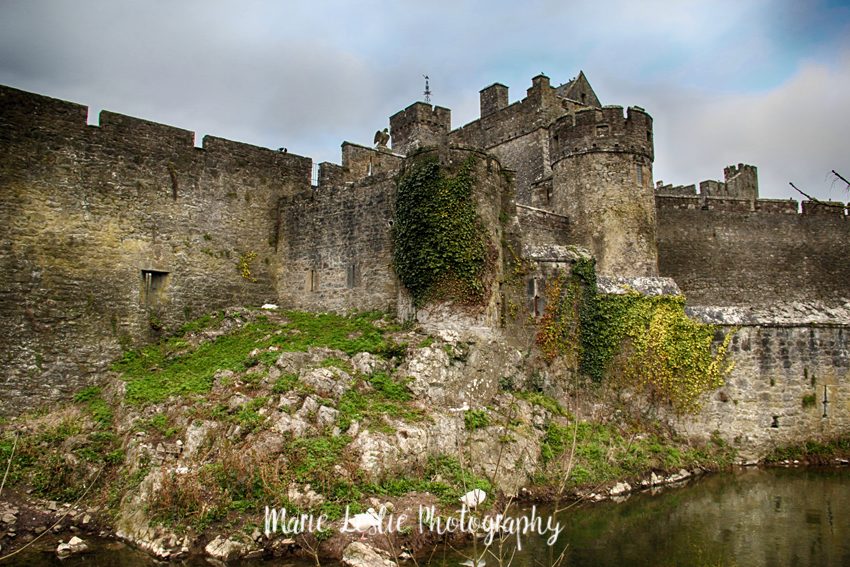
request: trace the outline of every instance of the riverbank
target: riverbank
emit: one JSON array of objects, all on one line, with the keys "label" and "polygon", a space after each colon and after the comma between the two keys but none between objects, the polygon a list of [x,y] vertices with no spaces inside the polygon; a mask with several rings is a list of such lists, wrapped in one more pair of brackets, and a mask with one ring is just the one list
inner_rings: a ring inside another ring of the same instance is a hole
[{"label": "riverbank", "polygon": [[[156,344],[127,354],[115,364],[110,380],[77,393],[75,402],[56,410],[18,417],[1,423],[0,462],[11,466],[3,495],[3,553],[21,547],[42,533],[119,538],[163,560],[203,554],[227,561],[239,557],[298,556],[336,558],[361,534],[342,531],[344,519],[372,508],[408,518],[390,534],[373,534],[369,542],[397,556],[422,554],[441,540],[440,534],[416,529],[421,507],[449,516],[457,511],[461,495],[478,488],[489,496],[478,512],[499,511],[510,502],[619,498],[633,490],[680,482],[701,472],[724,469],[737,461],[735,451],[717,437],[702,445],[687,444],[657,422],[631,418],[615,409],[586,411],[599,392],[584,384],[557,400],[536,388],[534,369],[521,357],[493,341],[464,339],[454,332],[434,333],[403,327],[377,313],[343,316],[237,308],[197,320]],[[293,516],[325,517],[322,528],[266,536],[266,506]],[[476,404],[454,405],[446,385],[464,379],[472,383],[497,377],[497,392]],[[428,401],[441,396],[446,400],[442,405]]]}]

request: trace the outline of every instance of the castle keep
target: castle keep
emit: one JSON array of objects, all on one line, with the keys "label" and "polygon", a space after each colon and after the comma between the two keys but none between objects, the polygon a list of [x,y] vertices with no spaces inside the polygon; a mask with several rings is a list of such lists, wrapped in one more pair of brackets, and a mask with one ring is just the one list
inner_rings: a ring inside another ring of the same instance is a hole
[{"label": "castle keep", "polygon": [[[737,366],[724,389],[688,427],[767,442],[850,429],[850,289],[850,224],[845,208],[819,203],[759,199],[756,167],[742,164],[725,168],[724,179],[686,187],[654,184],[653,118],[641,107],[602,106],[583,73],[556,88],[545,75],[535,76],[523,99],[510,103],[508,87],[497,83],[480,91],[480,118],[453,130],[450,110],[418,102],[390,117],[391,147],[343,143],[341,164],[320,163],[317,184],[311,183],[311,159],[208,136],[196,147],[193,132],[104,111],[95,125],[87,125],[87,107],[0,86],[0,270],[0,354],[4,371],[2,413],[14,413],[71,395],[103,373],[124,348],[142,344],[198,315],[232,305],[274,303],[286,308],[313,310],[382,309],[413,317],[417,313],[392,269],[392,231],[398,177],[414,155],[432,154],[443,164],[456,164],[476,155],[476,208],[492,242],[508,242],[533,265],[516,300],[528,317],[540,316],[541,286],[553,266],[569,265],[577,247],[594,255],[602,287],[626,286],[649,293],[685,293],[692,316],[738,329],[730,349]],[[511,296],[497,285],[506,280],[507,247],[498,247],[494,285],[475,324],[502,332]],[[799,398],[814,390],[828,398],[827,410],[800,407]]]}]

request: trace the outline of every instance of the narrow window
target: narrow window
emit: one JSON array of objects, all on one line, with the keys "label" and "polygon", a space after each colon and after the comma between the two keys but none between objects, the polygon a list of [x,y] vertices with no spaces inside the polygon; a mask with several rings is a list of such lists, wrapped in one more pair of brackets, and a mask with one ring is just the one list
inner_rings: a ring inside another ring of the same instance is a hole
[{"label": "narrow window", "polygon": [[142,299],[143,303],[146,307],[156,305],[160,302],[164,291],[168,275],[168,272],[152,270],[141,270],[142,282]]},{"label": "narrow window", "polygon": [[544,284],[542,279],[532,278],[527,281],[527,295],[529,302],[529,311],[536,317],[540,317],[544,314],[546,301],[542,293]]},{"label": "narrow window", "polygon": [[348,265],[346,282],[347,288],[351,289],[358,286],[360,278],[359,268],[356,263],[352,263]]},{"label": "narrow window", "polygon": [[637,184],[642,187],[644,183],[643,169],[641,164],[636,164],[636,176]]},{"label": "narrow window", "polygon": [[318,271],[310,269],[309,274],[309,288],[311,292],[315,292],[319,290],[319,275]]}]

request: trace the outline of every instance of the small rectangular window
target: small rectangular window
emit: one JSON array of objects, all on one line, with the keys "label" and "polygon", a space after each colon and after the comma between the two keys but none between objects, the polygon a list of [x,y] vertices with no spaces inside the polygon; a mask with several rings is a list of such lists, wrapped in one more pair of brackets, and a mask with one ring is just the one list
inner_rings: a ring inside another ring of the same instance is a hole
[{"label": "small rectangular window", "polygon": [[643,169],[641,164],[636,164],[636,176],[637,184],[642,187],[644,183]]},{"label": "small rectangular window", "polygon": [[145,306],[150,306],[157,305],[160,301],[164,292],[169,272],[150,270],[141,270],[142,282],[142,301]]},{"label": "small rectangular window", "polygon": [[596,130],[597,137],[604,137],[608,135],[609,131],[609,125],[605,124],[600,124],[602,125],[597,125]]},{"label": "small rectangular window", "polygon": [[312,269],[308,271],[307,278],[307,287],[311,292],[315,292],[319,290],[319,275],[318,271]]}]

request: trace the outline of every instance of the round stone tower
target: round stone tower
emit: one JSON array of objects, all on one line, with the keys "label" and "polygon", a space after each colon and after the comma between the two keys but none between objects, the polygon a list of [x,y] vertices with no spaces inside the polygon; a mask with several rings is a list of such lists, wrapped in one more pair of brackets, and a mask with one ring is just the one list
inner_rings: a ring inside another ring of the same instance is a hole
[{"label": "round stone tower", "polygon": [[608,106],[583,110],[558,119],[550,128],[550,148],[552,165],[553,185],[551,205],[554,211],[569,217],[571,242],[588,248],[596,256],[598,273],[611,276],[658,276],[655,203],[652,170],[653,156],[652,119],[644,110],[636,107],[629,108],[625,117],[621,106]]}]

